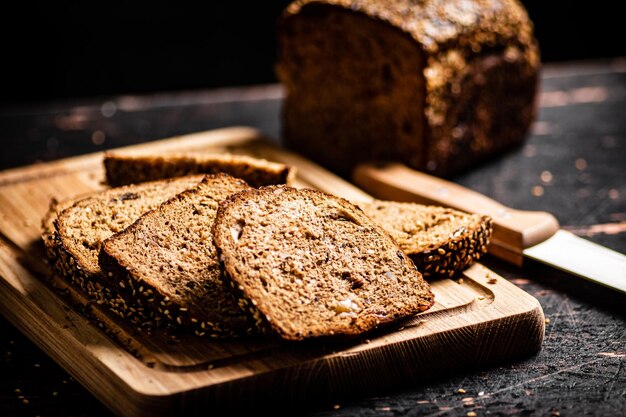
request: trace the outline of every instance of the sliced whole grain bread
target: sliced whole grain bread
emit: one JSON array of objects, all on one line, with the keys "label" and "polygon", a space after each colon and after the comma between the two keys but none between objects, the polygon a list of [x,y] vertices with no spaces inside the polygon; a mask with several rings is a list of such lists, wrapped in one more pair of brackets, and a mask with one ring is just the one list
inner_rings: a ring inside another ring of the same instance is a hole
[{"label": "sliced whole grain bread", "polygon": [[153,325],[193,329],[197,335],[217,337],[243,336],[257,331],[251,317],[240,308],[232,291],[224,284],[222,267],[214,244],[211,230],[217,211],[218,203],[234,193],[252,188],[242,181],[224,174],[208,175],[197,187],[179,194],[143,216],[123,231],[109,238],[103,243],[100,255],[100,264],[104,272],[119,285],[121,297],[130,305],[140,304],[145,308]]},{"label": "sliced whole grain bread", "polygon": [[400,247],[413,261],[424,277],[446,276],[450,277],[469,266],[487,252],[492,230],[492,219],[488,216],[468,213],[448,208],[410,203],[377,200],[370,203],[358,203],[362,210],[389,233],[396,241]]},{"label": "sliced whole grain bread", "polygon": [[[77,291],[89,296],[90,301],[94,301],[100,304],[111,306],[117,298],[115,292],[103,285],[102,281],[96,276],[88,277],[73,269],[74,259],[63,248],[60,238],[56,229],[56,222],[58,217],[61,212],[70,207],[82,198],[87,198],[88,194],[83,196],[64,200],[58,200],[53,198],[50,202],[49,209],[42,221],[42,238],[44,245],[48,264],[52,267],[52,271],[69,283],[74,285]],[[50,275],[51,282],[55,282]]]},{"label": "sliced whole grain bread", "polygon": [[193,174],[212,174],[222,172],[244,180],[253,187],[278,184],[290,184],[295,177],[296,171],[295,167],[258,158],[243,155],[199,153],[175,154],[138,154],[123,152],[110,152],[105,154],[104,163],[108,183],[113,186],[117,186]]},{"label": "sliced whole grain bread", "polygon": [[413,263],[398,247],[391,237],[357,207],[343,199],[314,190],[275,186],[236,193],[220,204],[213,230],[215,242],[234,290],[239,293],[242,306],[250,310],[260,328],[289,340],[300,340],[312,337],[337,336],[356,336],[427,309],[434,303],[434,296]]},{"label": "sliced whole grain bread", "polygon": [[76,201],[71,200],[52,206],[50,211],[44,219],[44,230],[42,235],[52,265],[57,273],[71,284],[81,289],[91,300],[109,305],[114,313],[126,317],[122,310],[126,310],[122,300],[116,296],[115,288],[110,285],[99,267],[98,259],[101,243],[107,238],[127,227],[144,213],[155,208],[161,203],[181,192],[195,186],[203,179],[202,175],[191,176],[108,189],[85,198],[81,198]]}]

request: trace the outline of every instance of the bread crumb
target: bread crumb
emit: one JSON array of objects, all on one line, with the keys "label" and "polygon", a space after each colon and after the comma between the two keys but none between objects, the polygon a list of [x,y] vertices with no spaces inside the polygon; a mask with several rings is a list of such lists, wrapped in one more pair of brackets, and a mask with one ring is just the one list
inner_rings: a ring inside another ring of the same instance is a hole
[{"label": "bread crumb", "polygon": [[333,407],[334,410],[336,410],[340,409],[340,404],[334,404]]},{"label": "bread crumb", "polygon": [[550,319],[548,318],[547,318],[544,320],[545,324],[549,324],[550,323]]},{"label": "bread crumb", "polygon": [[477,415],[477,413],[473,411],[470,411],[466,413],[467,417],[476,417]]},{"label": "bread crumb", "polygon": [[466,393],[466,390],[462,388],[459,388],[457,391],[457,393],[464,394]]},{"label": "bread crumb", "polygon": [[546,170],[540,174],[540,178],[543,184],[548,184],[552,183],[553,180],[553,176],[551,172]]},{"label": "bread crumb", "polygon": [[535,197],[539,197],[543,196],[544,192],[544,188],[542,186],[536,185],[538,186],[533,186],[531,190],[531,194]]}]

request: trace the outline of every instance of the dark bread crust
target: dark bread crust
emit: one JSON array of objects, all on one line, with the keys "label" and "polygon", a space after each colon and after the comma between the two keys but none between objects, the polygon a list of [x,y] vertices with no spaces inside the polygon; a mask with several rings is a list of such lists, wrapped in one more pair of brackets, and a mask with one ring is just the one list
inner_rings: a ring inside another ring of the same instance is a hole
[{"label": "dark bread crust", "polygon": [[276,184],[289,184],[295,179],[296,167],[242,155],[221,154],[132,154],[109,152],[104,155],[104,164],[107,181],[110,185],[115,186],[137,183],[194,174],[216,174],[222,172],[244,180],[253,187]]},{"label": "dark bread crust", "polygon": [[240,306],[252,313],[258,327],[266,333],[272,333],[288,340],[299,340],[318,337],[358,336],[381,326],[428,309],[434,304],[434,296],[411,260],[401,252],[389,234],[377,225],[358,208],[346,200],[316,190],[269,186],[260,189],[240,192],[221,202],[213,228],[214,239],[233,289],[240,296]]},{"label": "dark bread crust", "polygon": [[[534,118],[540,59],[532,25],[524,8],[517,0],[428,0],[421,2],[398,0],[382,2],[371,0],[298,0],[287,8],[278,27],[279,55],[276,71],[287,92],[283,110],[283,135],[287,145],[335,171],[348,174],[355,164],[367,160],[399,160],[416,169],[440,175],[449,175],[467,168],[523,141]],[[347,71],[358,77],[359,68],[370,71],[367,78],[351,84]],[[396,48],[402,48],[404,57],[385,60]],[[415,91],[413,95],[396,93],[405,90]],[[369,33],[360,35],[366,26]],[[330,55],[339,50],[342,54]]]},{"label": "dark bread crust", "polygon": [[[226,187],[239,191],[250,188],[244,181],[222,174],[209,175],[195,188],[182,192],[141,217],[123,231],[104,241],[99,257],[99,262],[109,285],[117,288],[121,298],[127,301],[130,310],[124,313],[135,314],[135,308],[141,307],[145,321],[142,325],[149,329],[160,327],[181,331],[189,330],[200,336],[207,336],[215,338],[240,337],[258,332],[248,316],[241,310],[220,277],[218,283],[215,276],[216,270],[199,271],[198,282],[185,281],[185,277],[177,275],[170,265],[159,265],[159,272],[137,263],[133,253],[143,254],[144,247],[153,254],[177,251],[178,247],[164,247],[161,243],[173,244],[177,233],[190,225],[174,216],[175,210],[182,210],[187,214],[192,214],[195,204],[206,205],[213,203],[217,209],[217,194],[224,193]],[[199,256],[205,255],[208,247],[213,245],[212,241],[193,242],[196,246],[188,248]],[[205,294],[204,285],[220,294],[213,294],[214,298],[203,299],[202,304],[193,300],[195,292]],[[200,219],[210,233],[212,224],[210,213]],[[176,277],[176,289],[168,287]],[[219,263],[216,255],[215,263]],[[154,221],[158,223],[155,229]]]},{"label": "dark bread crust", "polygon": [[[55,273],[71,286],[86,296],[89,301],[106,307],[109,311],[123,319],[127,319],[136,324],[144,322],[142,316],[128,315],[124,313],[128,309],[124,300],[108,284],[100,272],[89,272],[83,269],[72,253],[66,248],[57,231],[53,228],[51,229],[44,224],[44,232],[42,236],[46,250],[48,261]],[[49,224],[55,222],[58,212],[54,202],[44,221]]]},{"label": "dark bread crust", "polygon": [[487,251],[492,230],[492,218],[485,216],[476,228],[466,230],[458,236],[449,240],[435,249],[409,255],[417,267],[425,277],[443,276],[452,277],[458,272],[464,270],[482,257]]},{"label": "dark bread crust", "polygon": [[[377,200],[370,203],[359,204],[363,211],[390,233],[396,240],[401,249],[413,260],[416,266],[425,278],[441,276],[450,277],[470,266],[487,252],[492,232],[492,220],[490,216],[462,212],[454,209],[403,202],[383,201]],[[416,221],[422,222],[423,226],[414,231]]]},{"label": "dark bread crust", "polygon": [[42,220],[42,239],[45,247],[48,262],[54,272],[77,291],[86,296],[89,301],[106,307],[108,311],[120,317],[127,319],[137,324],[139,320],[133,316],[128,317],[122,312],[126,310],[125,302],[114,289],[110,288],[100,272],[89,272],[83,269],[72,252],[66,248],[57,230],[57,219],[59,214],[79,201],[100,194],[96,192],[71,199],[60,201],[52,198],[48,211]]}]

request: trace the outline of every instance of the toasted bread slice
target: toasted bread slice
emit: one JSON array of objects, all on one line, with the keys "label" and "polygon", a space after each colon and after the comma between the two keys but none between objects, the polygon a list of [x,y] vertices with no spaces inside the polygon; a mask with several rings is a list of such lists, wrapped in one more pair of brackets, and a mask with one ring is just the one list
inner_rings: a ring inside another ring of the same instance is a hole
[{"label": "toasted bread slice", "polygon": [[153,325],[165,325],[172,328],[191,328],[200,336],[222,337],[241,336],[255,332],[256,328],[248,315],[239,307],[236,299],[223,282],[223,269],[220,264],[211,231],[219,202],[234,193],[251,188],[243,181],[224,174],[207,176],[197,187],[179,194],[143,216],[123,231],[109,238],[103,243],[100,255],[100,264],[106,275],[120,287],[119,293],[128,305],[141,304]]},{"label": "toasted bread slice", "polygon": [[382,227],[389,232],[404,252],[409,255],[424,277],[451,276],[469,266],[487,252],[492,230],[492,219],[488,216],[468,213],[457,210],[435,206],[381,200],[368,203],[358,203],[363,211]]},{"label": "toasted bread slice", "polygon": [[51,263],[56,272],[70,284],[81,289],[91,300],[109,305],[113,312],[126,318],[128,308],[116,294],[116,288],[108,283],[98,264],[98,256],[102,242],[107,238],[127,227],[144,213],[155,208],[161,203],[181,192],[197,185],[204,176],[199,175],[109,189],[75,200],[69,200],[51,205],[51,209],[43,221],[44,230],[42,236]]},{"label": "toasted bread slice", "polygon": [[434,298],[429,286],[410,260],[387,233],[357,207],[344,199],[314,190],[270,186],[235,194],[220,204],[213,230],[215,242],[234,289],[255,318],[258,326],[288,340],[300,340],[313,337],[336,336],[356,336],[432,307]]},{"label": "toasted bread slice", "polygon": [[243,155],[199,153],[175,154],[138,154],[123,152],[110,152],[105,154],[104,161],[107,181],[110,185],[115,186],[137,183],[193,174],[213,174],[222,172],[244,180],[250,185],[254,187],[277,184],[290,184],[295,177],[296,168],[291,166],[266,160]]}]

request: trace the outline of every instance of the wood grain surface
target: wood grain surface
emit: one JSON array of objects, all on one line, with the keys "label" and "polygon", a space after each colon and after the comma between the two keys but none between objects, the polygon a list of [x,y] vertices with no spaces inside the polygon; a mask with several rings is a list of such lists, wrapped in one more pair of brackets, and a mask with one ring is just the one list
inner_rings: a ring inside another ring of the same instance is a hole
[{"label": "wood grain surface", "polygon": [[[431,282],[437,305],[428,311],[391,328],[380,330],[364,339],[339,343],[327,342],[287,343],[266,339],[220,342],[198,337],[176,337],[160,334],[147,335],[129,327],[96,305],[90,304],[48,271],[40,238],[40,223],[51,198],[60,199],[103,188],[102,154],[98,153],[0,172],[0,312],[119,416],[165,415],[180,412],[198,414],[224,407],[238,407],[254,400],[255,406],[271,402],[330,401],[347,396],[365,393],[420,380],[430,373],[450,371],[468,364],[481,365],[500,362],[532,353],[540,349],[544,333],[544,314],[536,299],[480,264],[476,264],[454,280],[442,279]],[[317,188],[357,202],[371,199],[367,194],[316,165],[263,139],[257,131],[247,128],[230,128],[188,135],[133,147],[152,151],[185,150],[240,153],[292,164],[298,168],[297,186]]]}]

